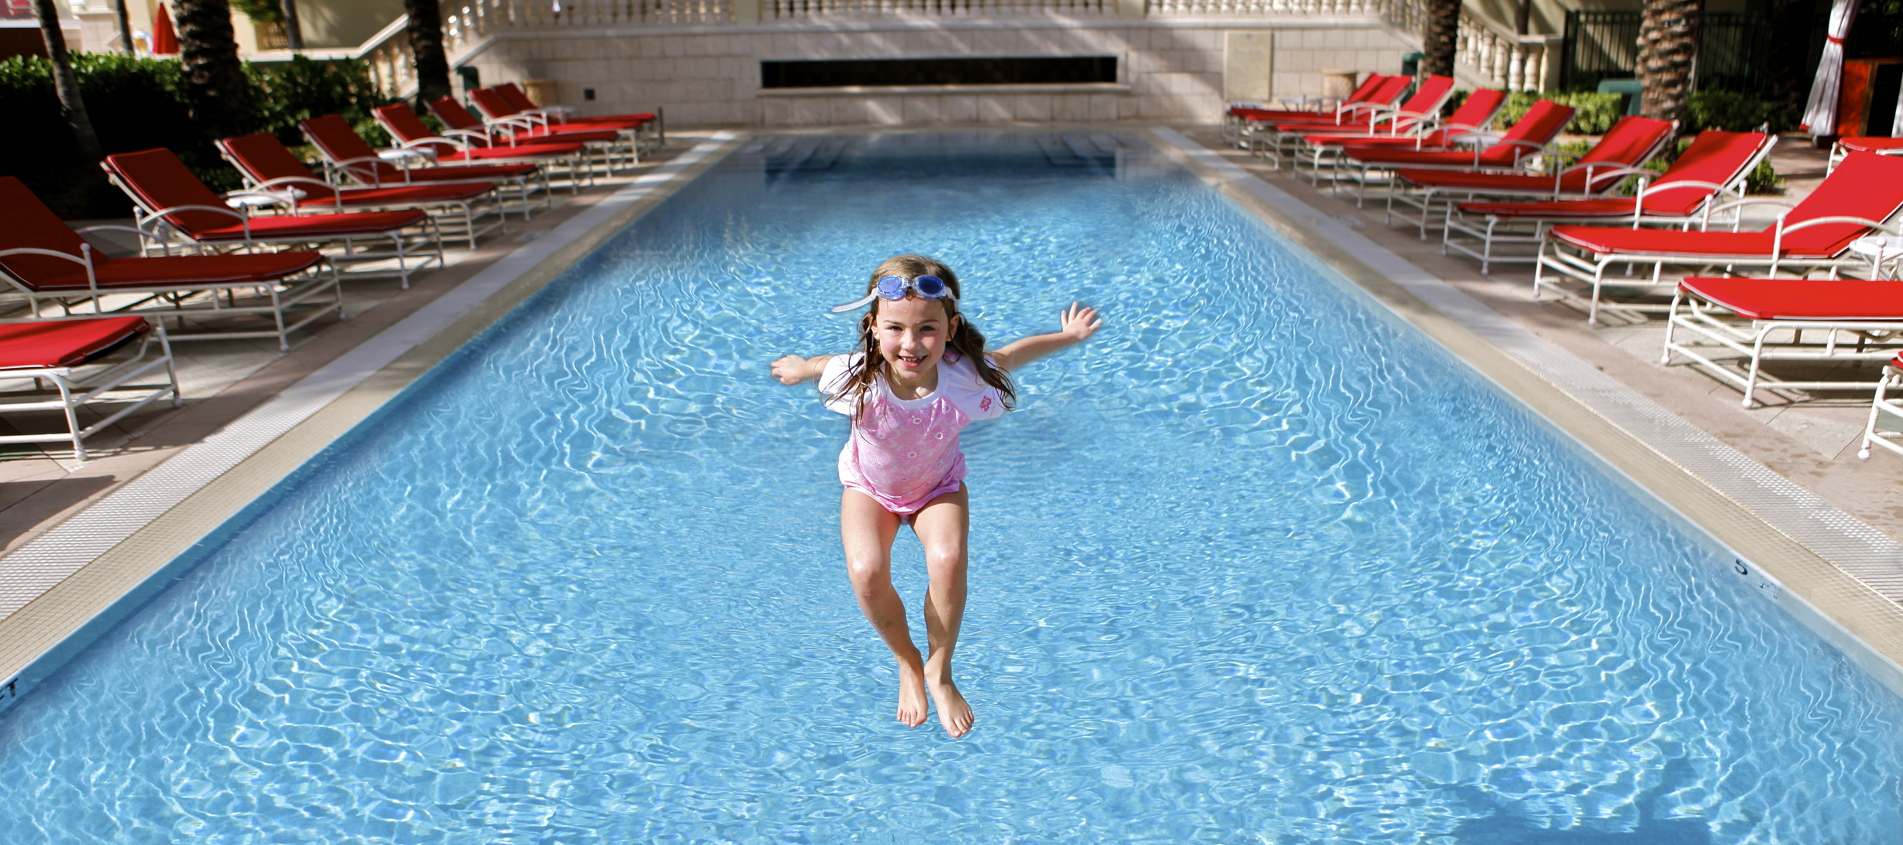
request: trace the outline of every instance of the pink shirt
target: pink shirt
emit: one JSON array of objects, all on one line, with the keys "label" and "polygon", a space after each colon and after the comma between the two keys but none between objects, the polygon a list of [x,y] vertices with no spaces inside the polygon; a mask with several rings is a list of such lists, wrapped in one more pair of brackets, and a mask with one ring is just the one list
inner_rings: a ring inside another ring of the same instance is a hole
[{"label": "pink shirt", "polygon": [[[1000,417],[1005,410],[1001,394],[979,377],[974,364],[949,350],[939,363],[937,388],[926,397],[904,401],[893,394],[883,380],[875,381],[867,393],[865,411],[855,423],[839,459],[840,480],[846,487],[865,493],[893,513],[913,514],[937,496],[956,491],[967,473],[958,434],[970,421]],[[830,358],[818,383],[828,408],[848,416],[856,412],[854,399],[841,396],[849,370],[860,360],[862,352]]]}]

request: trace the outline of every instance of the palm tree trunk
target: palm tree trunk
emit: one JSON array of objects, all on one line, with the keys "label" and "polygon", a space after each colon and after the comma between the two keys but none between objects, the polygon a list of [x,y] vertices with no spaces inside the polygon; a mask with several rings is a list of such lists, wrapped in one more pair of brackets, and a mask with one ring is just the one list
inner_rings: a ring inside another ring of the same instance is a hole
[{"label": "palm tree trunk", "polygon": [[55,91],[62,111],[82,155],[89,161],[97,162],[103,158],[102,148],[86,109],[71,62],[71,57],[59,26],[57,9],[52,0],[35,0],[34,7],[46,46],[51,65]]},{"label": "palm tree trunk", "polygon": [[176,0],[176,22],[188,102],[194,122],[212,138],[234,137],[247,131],[249,90],[235,40],[227,0]]},{"label": "palm tree trunk", "polygon": [[427,113],[427,104],[431,101],[452,95],[448,63],[445,49],[439,0],[405,0],[405,8],[409,15],[408,34],[413,56],[413,66],[418,79],[417,109],[419,113]]},{"label": "palm tree trunk", "polygon": [[1452,76],[1454,72],[1461,0],[1428,0],[1424,24],[1422,69],[1425,74]]},{"label": "palm tree trunk", "polygon": [[115,16],[123,52],[129,56],[136,56],[136,47],[133,37],[133,31],[130,24],[127,5],[128,0],[115,0]]},{"label": "palm tree trunk", "polygon": [[1641,111],[1645,116],[1669,120],[1681,120],[1686,116],[1694,82],[1698,32],[1702,16],[1703,0],[1646,0],[1641,27],[1637,73],[1642,88]]},{"label": "palm tree trunk", "polygon": [[281,6],[284,17],[284,27],[288,49],[295,53],[302,52],[305,48],[297,13],[296,0],[281,0]]}]

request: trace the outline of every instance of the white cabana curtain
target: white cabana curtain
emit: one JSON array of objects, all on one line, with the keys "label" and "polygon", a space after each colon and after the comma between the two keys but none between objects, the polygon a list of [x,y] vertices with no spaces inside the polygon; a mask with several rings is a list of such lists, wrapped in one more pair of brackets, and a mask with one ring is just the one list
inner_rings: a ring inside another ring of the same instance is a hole
[{"label": "white cabana curtain", "polygon": [[1856,11],[1857,0],[1833,0],[1828,26],[1827,39],[1800,128],[1816,136],[1828,136],[1836,133],[1839,101],[1844,65],[1844,40],[1849,34]]}]

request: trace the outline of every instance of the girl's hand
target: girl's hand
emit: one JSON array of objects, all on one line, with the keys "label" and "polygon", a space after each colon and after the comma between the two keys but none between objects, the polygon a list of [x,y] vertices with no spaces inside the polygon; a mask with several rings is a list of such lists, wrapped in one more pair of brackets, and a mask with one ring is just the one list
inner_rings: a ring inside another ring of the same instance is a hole
[{"label": "girl's hand", "polygon": [[1073,303],[1071,307],[1060,315],[1061,329],[1059,333],[1067,337],[1073,343],[1085,340],[1095,333],[1103,323],[1098,317],[1098,312],[1093,308],[1083,306],[1079,303]]},{"label": "girl's hand", "polygon": [[796,355],[787,355],[771,363],[771,373],[785,385],[796,385],[815,376],[812,372],[812,360]]}]

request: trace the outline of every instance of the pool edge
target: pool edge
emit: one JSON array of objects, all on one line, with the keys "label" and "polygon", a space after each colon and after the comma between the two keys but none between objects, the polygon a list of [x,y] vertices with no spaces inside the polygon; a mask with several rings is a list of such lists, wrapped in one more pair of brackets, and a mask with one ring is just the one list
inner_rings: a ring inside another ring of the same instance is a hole
[{"label": "pool edge", "polygon": [[[1708,479],[1671,454],[1688,449],[1731,452],[1720,460],[1775,475],[1767,468],[1706,434],[1707,443],[1687,443],[1662,430],[1635,432],[1604,412],[1607,401],[1627,406],[1632,413],[1677,418],[1629,388],[1583,397],[1543,371],[1540,362],[1501,346],[1503,336],[1518,334],[1544,348],[1538,354],[1607,377],[1426,271],[1171,129],[1157,128],[1144,133],[1156,147],[1244,209],[1309,252],[1398,319],[1427,335],[1568,441],[1617,481],[1734,562],[1735,571],[1797,620],[1829,642],[1897,696],[1903,697],[1903,604],[1800,539],[1787,514],[1767,517],[1741,502],[1739,487],[1762,488],[1762,478]],[[1803,505],[1809,518],[1858,525],[1882,535],[1850,515],[1818,502]]]},{"label": "pool edge", "polygon": [[[0,712],[4,711],[78,651],[151,596],[187,553],[456,351],[599,246],[739,148],[751,135],[741,131],[721,131],[606,197],[568,222],[498,261],[433,302],[275,397],[294,397],[313,407],[285,425],[286,411],[267,404],[239,418],[211,437],[150,469],[105,498],[0,559],[0,565],[47,554],[36,546],[80,546],[63,552],[90,556],[50,587],[0,620]],[[354,375],[331,373],[358,352],[381,345],[384,359]],[[89,521],[117,534],[100,541],[75,543],[60,530]],[[244,454],[224,457],[229,466],[196,477],[189,463],[217,462],[234,448]],[[248,427],[264,430],[250,443],[214,443]],[[111,514],[115,500],[133,502],[129,514]]]}]

